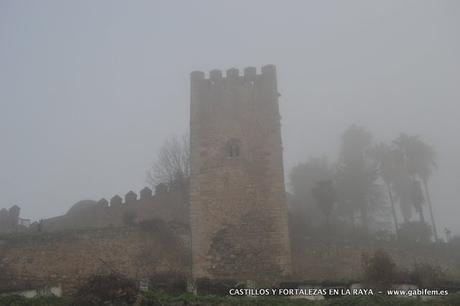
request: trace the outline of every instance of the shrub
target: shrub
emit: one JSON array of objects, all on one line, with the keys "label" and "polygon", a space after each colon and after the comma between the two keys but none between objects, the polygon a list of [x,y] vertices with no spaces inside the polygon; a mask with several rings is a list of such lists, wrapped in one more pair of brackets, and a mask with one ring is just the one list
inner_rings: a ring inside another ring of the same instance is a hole
[{"label": "shrub", "polygon": [[388,287],[393,283],[399,281],[400,275],[397,269],[396,265],[392,259],[385,251],[381,250],[377,250],[371,257],[366,254],[362,254],[362,263],[364,270],[364,276],[365,280],[368,284],[380,287]]},{"label": "shrub", "polygon": [[96,275],[91,278],[83,286],[79,288],[74,296],[74,305],[96,306],[103,305],[129,305],[135,302],[137,297],[138,289],[135,282],[121,275],[114,273],[107,275]]},{"label": "shrub", "polygon": [[412,283],[416,284],[420,287],[424,288],[435,287],[440,287],[446,283],[446,277],[444,273],[439,266],[434,266],[424,263],[419,264],[415,264],[414,268],[409,274],[409,278]]}]

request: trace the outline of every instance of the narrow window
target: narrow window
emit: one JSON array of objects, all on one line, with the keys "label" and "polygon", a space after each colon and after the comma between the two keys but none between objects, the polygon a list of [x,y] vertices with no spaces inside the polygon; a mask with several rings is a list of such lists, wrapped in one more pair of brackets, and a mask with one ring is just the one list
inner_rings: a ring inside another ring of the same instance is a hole
[{"label": "narrow window", "polygon": [[240,156],[240,148],[238,140],[232,139],[228,141],[227,146],[227,155],[232,158],[235,158]]},{"label": "narrow window", "polygon": [[233,145],[233,157],[239,157],[240,153],[239,145],[240,144],[236,143],[234,144]]}]

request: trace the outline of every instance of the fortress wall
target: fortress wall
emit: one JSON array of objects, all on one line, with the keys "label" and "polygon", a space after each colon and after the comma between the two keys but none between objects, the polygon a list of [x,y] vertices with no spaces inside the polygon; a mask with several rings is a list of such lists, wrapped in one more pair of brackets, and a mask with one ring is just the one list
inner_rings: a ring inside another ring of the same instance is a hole
[{"label": "fortress wall", "polygon": [[46,234],[11,236],[0,240],[0,291],[12,291],[20,289],[30,289],[48,285],[61,284],[65,294],[70,292],[82,284],[91,276],[97,274],[103,274],[115,271],[134,279],[139,279],[161,273],[186,273],[187,253],[181,241],[169,230],[162,224],[151,224],[151,227],[142,228],[138,227],[113,228],[93,230],[59,232]]},{"label": "fortress wall", "polygon": [[428,264],[434,267],[438,267],[452,280],[460,281],[460,254],[457,249],[447,244],[429,245],[412,245],[402,246],[398,243],[382,242],[365,243],[363,242],[336,242],[330,243],[318,241],[308,241],[301,248],[297,248],[294,252],[293,260],[294,272],[293,279],[304,280],[309,280],[318,282],[327,281],[350,280],[358,280],[362,279],[363,273],[362,258],[363,254],[372,255],[375,251],[379,249],[383,250],[389,254],[396,264],[398,269],[402,271],[409,271],[413,269],[416,264]]},{"label": "fortress wall", "polygon": [[[93,275],[108,273],[113,270],[137,280],[147,277],[165,273],[177,275],[189,276],[190,268],[189,264],[190,252],[164,225],[156,224],[150,228],[130,227],[67,232],[59,232],[46,234],[13,236],[0,239],[0,292],[35,288],[44,286],[61,284],[64,294],[69,294]],[[363,253],[370,254],[380,248],[385,250],[393,257],[400,269],[411,269],[415,263],[428,263],[442,268],[452,279],[460,281],[460,257],[448,245],[430,246],[410,246],[402,248],[390,243],[370,244],[337,242],[332,244],[318,241],[309,241],[299,250],[298,246],[293,251],[293,280],[318,282],[329,281],[359,281],[362,277],[361,257]],[[237,262],[245,258],[235,258]]]},{"label": "fortress wall", "polygon": [[72,229],[102,228],[111,227],[122,227],[134,223],[142,222],[147,220],[158,219],[168,222],[172,221],[188,227],[189,219],[189,208],[187,190],[168,188],[161,184],[156,188],[154,196],[149,188],[145,188],[140,192],[140,196],[131,191],[126,194],[124,200],[116,194],[110,201],[110,206],[108,200],[102,199],[97,202],[89,200],[81,201],[73,205],[66,214],[59,216],[42,220],[40,224],[35,223],[30,230],[34,231],[53,232]]}]

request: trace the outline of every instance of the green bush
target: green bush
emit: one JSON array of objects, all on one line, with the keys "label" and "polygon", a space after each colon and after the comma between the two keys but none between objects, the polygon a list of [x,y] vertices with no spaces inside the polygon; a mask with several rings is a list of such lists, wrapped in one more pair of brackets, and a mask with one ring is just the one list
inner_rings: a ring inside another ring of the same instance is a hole
[{"label": "green bush", "polygon": [[73,297],[74,305],[78,306],[82,305],[87,306],[112,305],[132,305],[136,300],[138,292],[138,289],[134,281],[116,273],[112,273],[107,275],[95,275],[90,279],[81,287],[78,290]]}]

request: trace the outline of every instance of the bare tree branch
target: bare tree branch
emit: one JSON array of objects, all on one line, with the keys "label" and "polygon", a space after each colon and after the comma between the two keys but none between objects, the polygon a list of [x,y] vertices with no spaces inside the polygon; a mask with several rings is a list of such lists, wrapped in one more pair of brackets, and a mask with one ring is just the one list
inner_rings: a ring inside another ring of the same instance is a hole
[{"label": "bare tree branch", "polygon": [[157,156],[147,174],[146,183],[153,187],[161,183],[168,185],[170,185],[174,183],[188,178],[190,173],[190,158],[189,139],[188,135],[184,135],[179,139],[178,137],[174,136],[166,140],[158,152]]}]

